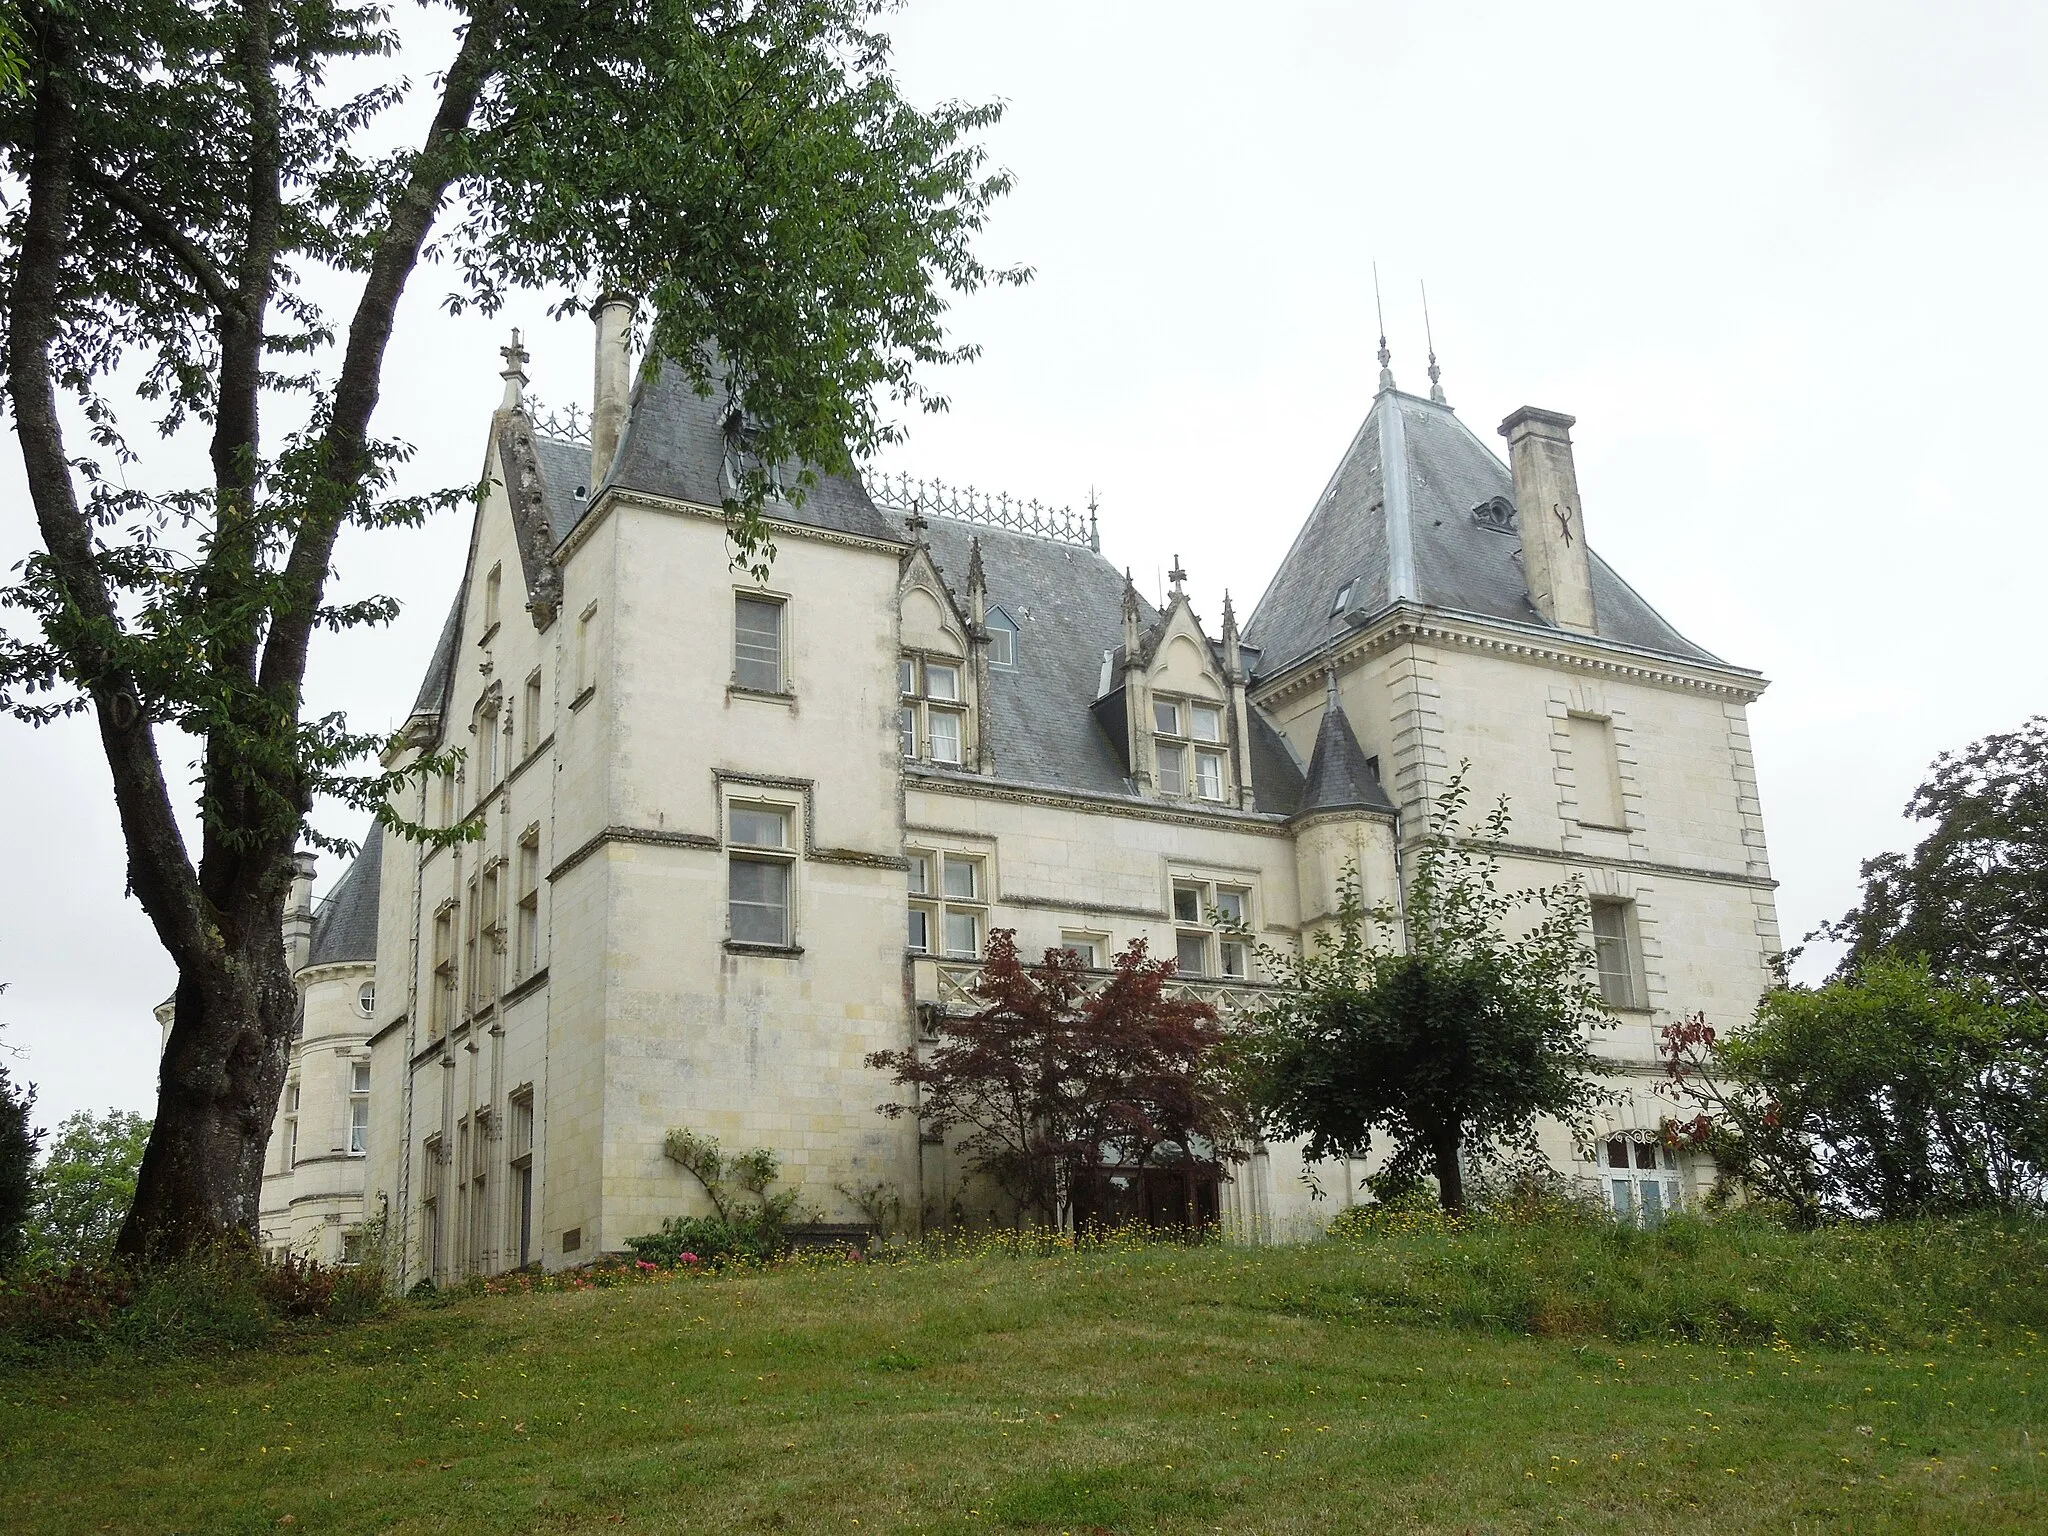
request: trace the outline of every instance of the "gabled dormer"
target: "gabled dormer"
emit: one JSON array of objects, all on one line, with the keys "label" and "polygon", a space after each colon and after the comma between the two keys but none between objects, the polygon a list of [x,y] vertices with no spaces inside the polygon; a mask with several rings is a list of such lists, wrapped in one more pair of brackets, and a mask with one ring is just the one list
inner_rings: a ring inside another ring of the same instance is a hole
[{"label": "gabled dormer", "polygon": [[961,604],[926,544],[919,538],[904,556],[898,590],[900,650],[898,669],[900,747],[906,764],[980,773],[993,770],[979,724],[986,690],[986,629],[976,620],[975,606],[985,604],[985,593],[980,591],[978,546],[970,556],[968,604]]},{"label": "gabled dormer", "polygon": [[1142,623],[1142,607],[1127,577],[1124,607],[1124,644],[1107,658],[1096,716],[1122,749],[1133,785],[1142,795],[1222,808],[1248,808],[1252,804],[1242,658],[1238,654],[1235,619],[1226,597],[1223,642],[1210,640],[1181,586],[1185,578],[1177,563],[1170,600],[1149,626]]}]

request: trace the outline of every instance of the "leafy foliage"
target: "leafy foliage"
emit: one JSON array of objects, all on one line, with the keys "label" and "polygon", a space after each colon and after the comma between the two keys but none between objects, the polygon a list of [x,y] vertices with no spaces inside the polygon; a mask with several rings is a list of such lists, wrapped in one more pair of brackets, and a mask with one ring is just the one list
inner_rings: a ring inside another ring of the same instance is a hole
[{"label": "leafy foliage", "polygon": [[12,1267],[22,1256],[34,1201],[36,1148],[42,1132],[31,1127],[29,1119],[36,1093],[32,1085],[16,1083],[6,1066],[0,1064],[0,1274]]},{"label": "leafy foliage", "polygon": [[735,1155],[723,1152],[717,1139],[676,1127],[664,1138],[664,1155],[694,1175],[713,1205],[714,1215],[671,1217],[654,1233],[628,1238],[627,1245],[640,1260],[670,1266],[693,1260],[708,1263],[733,1258],[764,1262],[780,1255],[788,1247],[787,1228],[802,1212],[799,1193],[789,1190],[769,1192],[780,1176],[780,1160],[771,1148],[756,1148]]},{"label": "leafy foliage", "polygon": [[[899,96],[873,0],[452,0],[453,55],[418,57],[381,5],[350,0],[35,0],[21,9],[22,93],[0,92],[0,158],[17,192],[0,210],[0,315],[7,390],[42,540],[0,602],[30,622],[0,635],[0,708],[35,724],[87,709],[96,717],[127,845],[129,884],[180,971],[159,1111],[123,1247],[173,1253],[254,1225],[269,1113],[281,1088],[294,1000],[279,933],[297,843],[335,846],[305,823],[315,799],[330,795],[417,839],[461,841],[476,825],[414,826],[398,811],[400,788],[453,767],[453,753],[382,756],[390,740],[304,708],[305,671],[316,636],[389,621],[391,599],[330,600],[333,552],[342,529],[409,525],[472,500],[476,486],[399,493],[410,445],[372,429],[401,302],[423,261],[450,278],[447,305],[494,311],[514,289],[547,289],[565,312],[615,293],[634,297],[650,358],[724,394],[758,461],[728,506],[736,562],[761,570],[772,551],[759,508],[771,477],[800,498],[815,469],[836,470],[897,434],[896,408],[941,408],[920,370],[972,355],[943,333],[948,296],[1027,274],[983,266],[970,246],[1007,182],[972,141],[999,109],[953,103],[923,112]],[[206,432],[210,481],[181,487],[155,470],[113,394],[132,383],[157,433]],[[197,737],[200,848],[188,848],[154,727]],[[418,141],[393,148],[391,122],[419,79],[432,82]],[[354,293],[347,316],[324,311],[315,290]]]},{"label": "leafy foliage", "polygon": [[[1577,881],[1543,889],[1502,891],[1498,879],[1499,851],[1510,825],[1505,797],[1473,828],[1464,824],[1469,792],[1462,767],[1438,798],[1408,889],[1405,911],[1365,908],[1355,865],[1345,871],[1333,924],[1301,955],[1262,950],[1284,989],[1256,1018],[1244,1057],[1253,1092],[1276,1132],[1307,1138],[1309,1157],[1363,1156],[1376,1132],[1389,1138],[1393,1150],[1374,1187],[1389,1196],[1433,1173],[1445,1209],[1464,1205],[1464,1157],[1472,1150],[1531,1147],[1537,1116],[1549,1115],[1576,1125],[1600,1097],[1588,1032],[1606,1021],[1591,974],[1587,899]],[[1406,948],[1393,948],[1381,938],[1405,924]]]},{"label": "leafy foliage", "polygon": [[1906,807],[1906,814],[1933,827],[1911,854],[1885,853],[1862,864],[1863,897],[1855,908],[1811,935],[1849,944],[1836,975],[1849,979],[1881,955],[1924,960],[1938,981],[1986,977],[2004,999],[2048,1007],[2048,716],[2034,716],[2014,732],[1990,735],[1957,753],[1941,753]]},{"label": "leafy foliage", "polygon": [[1700,1116],[1674,1133],[1712,1153],[1729,1185],[1783,1206],[1808,1223],[1827,1213],[1893,1218],[1975,1211],[2039,1211],[2048,1187],[2048,1010],[2006,1004],[1987,981],[1967,978],[1943,984],[1926,961],[1876,957],[1854,974],[1817,988],[1789,987],[1766,995],[1754,1028],[1720,1038],[1698,1018],[1666,1028],[1664,1050],[1673,1081],[1702,1107]]},{"label": "leafy foliage", "polygon": [[150,1119],[134,1112],[110,1110],[103,1116],[81,1111],[62,1121],[36,1173],[27,1257],[31,1266],[60,1268],[103,1262],[109,1255],[134,1195],[137,1175],[151,1127]]},{"label": "leafy foliage", "polygon": [[1110,978],[1099,986],[1070,949],[1050,948],[1037,966],[1020,959],[1013,929],[991,931],[974,993],[984,1006],[970,1015],[940,1019],[935,1042],[924,1048],[870,1053],[867,1065],[891,1073],[895,1086],[916,1090],[911,1099],[877,1106],[889,1119],[911,1116],[933,1137],[959,1133],[955,1147],[973,1171],[988,1178],[1029,1218],[1051,1228],[1064,1224],[1077,1180],[1107,1165],[1133,1170],[1170,1163],[1215,1170],[1237,1151],[1248,1125],[1246,1110],[1224,1067],[1222,1028],[1208,1004],[1167,994],[1176,965],[1149,959],[1143,940],[1135,940],[1115,958]]}]

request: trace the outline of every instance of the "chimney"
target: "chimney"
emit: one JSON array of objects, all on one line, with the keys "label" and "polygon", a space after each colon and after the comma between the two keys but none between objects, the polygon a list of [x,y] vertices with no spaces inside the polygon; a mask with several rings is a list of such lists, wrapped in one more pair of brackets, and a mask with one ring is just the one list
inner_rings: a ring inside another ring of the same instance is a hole
[{"label": "chimney", "polygon": [[1598,628],[1592,592],[1590,558],[1585,539],[1569,429],[1576,423],[1572,416],[1526,405],[1509,416],[1497,429],[1508,441],[1525,575],[1532,600],[1543,617],[1559,627],[1593,634]]},{"label": "chimney", "polygon": [[316,867],[316,856],[311,851],[301,850],[293,855],[294,872],[284,911],[284,941],[290,967],[295,972],[308,963],[313,922],[312,888]]},{"label": "chimney", "polygon": [[591,427],[592,457],[589,492],[593,499],[612,468],[626,421],[630,383],[630,343],[633,302],[617,296],[600,297],[592,311],[596,331],[593,405]]}]

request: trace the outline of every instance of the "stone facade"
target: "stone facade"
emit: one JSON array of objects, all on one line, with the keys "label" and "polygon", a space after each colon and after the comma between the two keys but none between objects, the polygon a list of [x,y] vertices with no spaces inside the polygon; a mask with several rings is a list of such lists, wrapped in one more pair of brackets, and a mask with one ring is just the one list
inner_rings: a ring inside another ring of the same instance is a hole
[{"label": "stone facade", "polygon": [[[1434,796],[1464,762],[1478,799],[1508,794],[1515,819],[1506,879],[1536,885],[1580,875],[1593,893],[1602,985],[1621,1027],[1600,1041],[1622,1094],[1589,1149],[1553,1129],[1544,1146],[1557,1165],[1634,1216],[1695,1197],[1712,1169],[1674,1166],[1647,1145],[1665,1114],[1654,1054],[1658,1024],[1694,1009],[1727,1026],[1747,1020],[1780,949],[1745,712],[1765,683],[1681,638],[1585,545],[1566,416],[1523,410],[1505,426],[1523,481],[1445,405],[1384,387],[1243,632],[1229,604],[1211,632],[1179,589],[1156,611],[1098,553],[1093,522],[901,485],[885,495],[836,477],[768,508],[777,551],[765,586],[732,571],[720,503],[747,451],[744,420],[667,369],[619,401],[616,310],[601,328],[598,448],[544,433],[526,414],[516,342],[487,440],[483,498],[454,608],[393,762],[459,746],[461,771],[421,785],[402,811],[434,825],[473,817],[480,837],[439,851],[393,841],[367,879],[375,910],[373,955],[305,965],[306,1031],[293,1072],[299,1157],[265,1201],[266,1232],[305,1251],[322,1229],[387,1215],[401,1281],[589,1261],[703,1200],[662,1142],[678,1126],[780,1154],[787,1183],[830,1220],[858,1220],[863,1195],[886,1190],[923,1226],[1008,1220],[1012,1214],[910,1125],[875,1113],[888,1087],[863,1056],[913,1044],[934,1010],[962,1007],[989,931],[1014,928],[1026,953],[1068,944],[1098,967],[1134,938],[1181,962],[1181,983],[1229,1012],[1258,998],[1257,959],[1210,918],[1223,909],[1284,950],[1328,922],[1344,870],[1356,868],[1369,901],[1395,900]],[[1359,1167],[1314,1170],[1333,1200],[1311,1202],[1298,1149],[1264,1146],[1221,1187],[1218,1214],[1247,1237],[1297,1235],[1355,1196]],[[352,1152],[345,1099],[371,1106],[361,1156]],[[1571,509],[1536,535],[1528,523],[1545,497]],[[374,964],[374,1018],[348,1010]]]}]

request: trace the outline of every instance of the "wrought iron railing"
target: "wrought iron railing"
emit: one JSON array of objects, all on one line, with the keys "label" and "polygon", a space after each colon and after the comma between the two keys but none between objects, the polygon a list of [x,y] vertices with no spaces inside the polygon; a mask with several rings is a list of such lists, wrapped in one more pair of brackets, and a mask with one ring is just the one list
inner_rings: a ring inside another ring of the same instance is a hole
[{"label": "wrought iron railing", "polygon": [[[1264,1003],[1274,990],[1270,985],[1241,980],[1215,978],[1175,977],[1165,989],[1168,996],[1197,1000],[1210,1005],[1225,1022],[1247,1015]],[[937,1005],[947,1013],[973,1013],[986,1005],[974,992],[981,970],[978,964],[961,961],[941,961],[936,964]],[[1094,990],[1108,981],[1109,972],[1102,972],[1089,990]]]},{"label": "wrought iron railing", "polygon": [[1100,552],[1097,510],[1093,497],[1084,512],[1011,497],[1007,492],[984,492],[971,485],[960,489],[934,479],[876,473],[864,477],[870,497],[878,507],[908,516],[943,516],[1084,546]]},{"label": "wrought iron railing", "polygon": [[548,408],[535,396],[528,394],[526,398],[526,411],[538,435],[557,441],[590,445],[592,416],[572,402],[560,412]]}]

